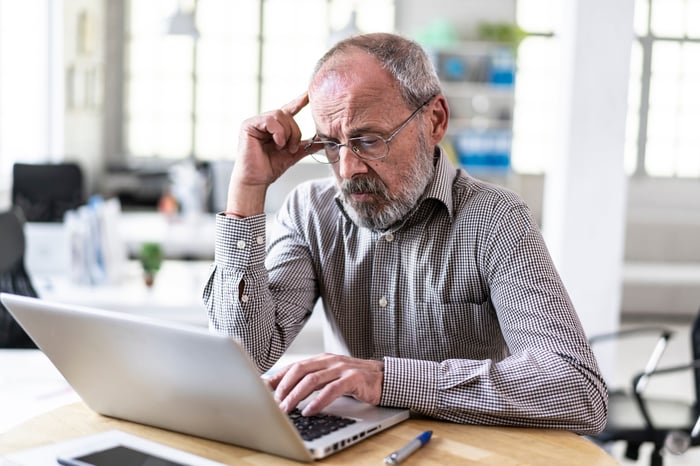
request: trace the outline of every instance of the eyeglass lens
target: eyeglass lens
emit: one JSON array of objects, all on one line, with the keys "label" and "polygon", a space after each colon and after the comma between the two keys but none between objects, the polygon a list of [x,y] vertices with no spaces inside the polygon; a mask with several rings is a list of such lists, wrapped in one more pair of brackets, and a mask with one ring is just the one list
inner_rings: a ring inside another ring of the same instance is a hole
[{"label": "eyeglass lens", "polygon": [[339,159],[341,147],[346,146],[356,154],[359,158],[371,160],[384,157],[388,151],[388,146],[385,140],[379,136],[369,135],[350,139],[346,144],[341,144],[330,141],[325,141],[314,144],[317,148],[316,152],[312,154],[316,160],[333,162]]}]

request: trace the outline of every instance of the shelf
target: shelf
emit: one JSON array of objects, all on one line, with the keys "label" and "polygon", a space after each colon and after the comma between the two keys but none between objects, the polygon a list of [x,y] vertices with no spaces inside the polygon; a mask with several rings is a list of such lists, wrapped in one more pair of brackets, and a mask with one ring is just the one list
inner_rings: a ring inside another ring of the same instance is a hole
[{"label": "shelf", "polygon": [[475,129],[479,130],[484,129],[510,129],[513,123],[509,120],[503,120],[492,118],[486,118],[476,116],[478,117],[466,118],[451,118],[450,121],[447,133],[449,135],[453,135],[458,133],[465,129]]},{"label": "shelf", "polygon": [[475,96],[483,95],[492,98],[503,99],[511,101],[514,99],[514,91],[513,86],[501,86],[485,83],[449,81],[442,81],[442,89],[444,94],[450,98],[471,98]]},{"label": "shelf", "polygon": [[445,144],[449,145],[455,162],[469,170],[496,171],[500,173],[507,172],[510,167],[510,156],[512,137],[512,119],[514,107],[515,58],[513,49],[500,44],[484,42],[459,43],[453,47],[435,49],[430,52],[442,85],[442,89],[450,108],[450,117],[449,128]]}]

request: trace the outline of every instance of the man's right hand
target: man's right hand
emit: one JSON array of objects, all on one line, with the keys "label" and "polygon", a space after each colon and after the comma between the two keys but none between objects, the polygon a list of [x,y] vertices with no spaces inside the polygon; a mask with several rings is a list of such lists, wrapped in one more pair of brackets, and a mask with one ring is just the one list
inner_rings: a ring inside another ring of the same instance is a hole
[{"label": "man's right hand", "polygon": [[258,214],[264,211],[265,196],[268,186],[276,180],[290,167],[307,155],[304,150],[305,142],[301,140],[301,131],[293,117],[309,103],[308,92],[300,96],[279,109],[253,117],[243,122],[239,137],[239,147],[230,182],[227,206],[227,211],[246,216]]}]

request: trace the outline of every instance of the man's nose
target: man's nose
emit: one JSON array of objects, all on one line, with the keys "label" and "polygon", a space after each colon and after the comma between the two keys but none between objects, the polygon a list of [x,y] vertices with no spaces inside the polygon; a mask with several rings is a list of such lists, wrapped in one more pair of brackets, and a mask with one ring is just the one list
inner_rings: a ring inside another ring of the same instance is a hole
[{"label": "man's nose", "polygon": [[367,164],[355,154],[349,146],[341,146],[339,154],[339,160],[337,163],[339,176],[343,179],[352,179],[356,174],[367,173],[368,169]]}]

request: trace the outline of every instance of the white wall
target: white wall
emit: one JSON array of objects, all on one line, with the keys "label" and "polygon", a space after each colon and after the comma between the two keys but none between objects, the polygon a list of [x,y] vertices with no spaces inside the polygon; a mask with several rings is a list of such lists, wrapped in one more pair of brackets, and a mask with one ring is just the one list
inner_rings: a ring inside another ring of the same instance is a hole
[{"label": "white wall", "polygon": [[[0,208],[10,205],[11,170],[13,162],[59,162],[65,160],[78,161],[86,172],[87,180],[95,180],[102,166],[102,121],[101,108],[104,53],[103,2],[94,0],[0,0]],[[78,22],[81,15],[88,18],[88,23]],[[83,48],[84,44],[90,46],[89,50]]]},{"label": "white wall", "polygon": [[477,23],[484,22],[515,22],[516,0],[432,0],[428,1],[422,0],[396,0],[396,25],[397,31],[409,37],[414,37],[437,20],[448,20],[460,34],[461,39],[475,36]]},{"label": "white wall", "polygon": [[105,31],[104,26],[105,0],[63,0],[65,4],[64,9],[64,35],[63,59],[62,66],[65,70],[66,82],[66,98],[63,106],[65,117],[65,144],[63,152],[65,159],[79,162],[84,170],[88,193],[94,189],[96,181],[101,174],[104,164],[102,123],[103,119],[105,45]]},{"label": "white wall", "polygon": [[63,144],[62,121],[62,100],[61,57],[55,54],[54,41],[62,32],[58,25],[62,1],[50,2],[44,0],[0,0],[0,207],[9,205],[9,194],[12,164],[15,160],[36,161],[47,160],[50,155],[60,153]]}]

